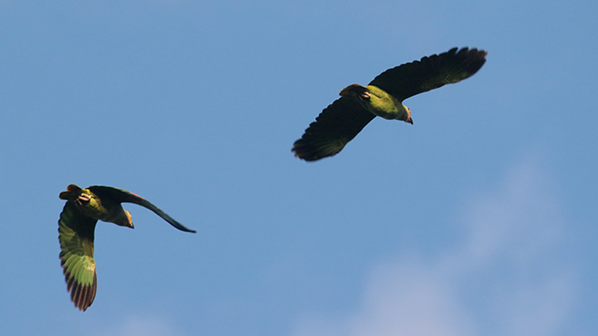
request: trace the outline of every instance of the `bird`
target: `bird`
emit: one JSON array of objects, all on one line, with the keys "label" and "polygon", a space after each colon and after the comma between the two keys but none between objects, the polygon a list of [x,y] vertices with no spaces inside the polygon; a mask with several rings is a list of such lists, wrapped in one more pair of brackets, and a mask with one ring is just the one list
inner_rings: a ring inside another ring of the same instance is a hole
[{"label": "bird", "polygon": [[67,286],[67,290],[71,295],[71,300],[80,311],[85,311],[94,301],[97,289],[97,282],[96,267],[94,257],[94,232],[97,221],[100,220],[113,223],[120,226],[134,228],[130,213],[122,207],[122,203],[133,203],[144,207],[152,211],[176,228],[182,231],[193,233],[197,232],[187,228],[175,220],[151,203],[138,195],[122,189],[106,186],[93,186],[83,189],[74,184],[70,184],[66,191],[59,193],[59,198],[66,201],[58,222],[59,239],[61,250],[59,256]]},{"label": "bird", "polygon": [[446,52],[421,58],[421,60],[403,64],[387,70],[377,76],[365,87],[358,84],[349,85],[340,91],[340,98],[335,101],[322,111],[315,121],[310,124],[300,139],[294,142],[292,150],[294,156],[306,161],[314,161],[333,156],[341,151],[347,143],[353,139],[369,122],[377,116],[391,120],[395,119],[413,124],[410,108],[402,104],[404,100],[415,95],[438,88],[446,84],[455,83],[467,78],[476,73],[486,61],[487,52],[476,48],[469,49],[465,47],[460,50],[453,48]]}]

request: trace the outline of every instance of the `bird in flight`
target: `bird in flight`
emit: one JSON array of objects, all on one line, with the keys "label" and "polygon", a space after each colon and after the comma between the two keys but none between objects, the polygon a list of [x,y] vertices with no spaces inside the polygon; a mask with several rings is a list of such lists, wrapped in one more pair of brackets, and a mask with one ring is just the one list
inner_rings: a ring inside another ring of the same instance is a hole
[{"label": "bird in flight", "polygon": [[59,198],[67,201],[60,216],[59,222],[59,239],[61,250],[59,256],[65,277],[68,292],[70,292],[72,301],[79,310],[84,311],[93,303],[96,294],[97,286],[96,268],[94,258],[94,230],[98,220],[109,222],[122,226],[134,228],[130,213],[122,207],[121,203],[134,203],[152,211],[176,228],[182,231],[196,233],[182,225],[151,203],[138,195],[122,189],[105,186],[91,186],[83,190],[72,183],[65,191],[60,193]]},{"label": "bird in flight", "polygon": [[311,123],[301,138],[295,141],[292,150],[298,158],[308,161],[314,161],[337,154],[375,117],[379,116],[385,119],[397,119],[413,124],[410,109],[401,103],[406,99],[415,95],[438,88],[446,84],[455,83],[467,78],[476,73],[486,61],[487,52],[483,50],[463,48],[453,48],[447,52],[427,57],[386,70],[371,81],[368,86],[364,87],[358,84],[353,84],[344,88],[340,93],[340,97],[321,112],[316,121]]}]

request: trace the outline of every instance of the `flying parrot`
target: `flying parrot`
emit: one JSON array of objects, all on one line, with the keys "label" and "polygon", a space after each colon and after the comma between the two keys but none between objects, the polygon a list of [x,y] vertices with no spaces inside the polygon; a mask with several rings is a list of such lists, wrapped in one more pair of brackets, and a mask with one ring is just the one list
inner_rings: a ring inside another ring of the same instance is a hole
[{"label": "flying parrot", "polygon": [[476,73],[486,61],[487,52],[482,50],[464,48],[460,50],[453,48],[447,52],[423,58],[419,61],[404,64],[387,70],[376,77],[365,88],[357,83],[344,88],[340,93],[340,97],[321,112],[316,121],[311,123],[301,138],[295,142],[292,150],[298,158],[308,161],[314,161],[337,154],[375,117],[379,116],[385,119],[397,119],[413,124],[410,109],[402,103],[405,99],[424,92],[441,87],[446,84],[455,83],[467,78]]},{"label": "flying parrot", "polygon": [[65,277],[68,292],[70,292],[72,301],[79,310],[84,311],[93,303],[96,294],[97,286],[96,268],[94,258],[94,230],[98,219],[134,229],[130,213],[123,208],[121,202],[134,203],[152,211],[176,228],[182,231],[196,233],[182,225],[151,203],[143,198],[126,190],[105,186],[91,186],[83,190],[76,185],[72,184],[67,187],[67,191],[61,192],[59,198],[67,201],[60,216],[59,222],[59,239],[61,250],[59,256]]}]

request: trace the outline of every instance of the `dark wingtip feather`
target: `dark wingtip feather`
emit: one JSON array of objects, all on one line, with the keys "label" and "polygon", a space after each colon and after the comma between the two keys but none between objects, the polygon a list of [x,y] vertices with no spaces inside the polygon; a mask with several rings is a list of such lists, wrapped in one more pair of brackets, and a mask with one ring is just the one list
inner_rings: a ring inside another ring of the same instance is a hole
[{"label": "dark wingtip feather", "polygon": [[301,139],[298,139],[293,145],[293,149],[292,147],[291,152],[294,152],[294,157],[307,161],[314,161],[318,159],[313,148],[310,148],[310,147],[306,142]]},{"label": "dark wingtip feather", "polygon": [[68,273],[64,270],[65,279],[67,284],[67,290],[71,295],[71,300],[74,304],[80,311],[84,311],[91,306],[95,298],[96,293],[97,289],[97,276],[94,270],[94,278],[92,284],[88,285],[82,285],[76,281],[75,277]]},{"label": "dark wingtip feather", "polygon": [[459,50],[459,47],[455,47],[446,52],[424,57],[419,61],[413,63],[441,62],[442,59],[450,59],[464,69],[468,74],[464,79],[469,77],[477,72],[482,67],[486,60],[487,51],[483,50],[479,50],[476,48],[469,49],[468,47],[464,47]]},{"label": "dark wingtip feather", "polygon": [[323,158],[330,157],[336,155],[345,146],[338,148],[334,150],[324,151],[314,145],[303,139],[298,139],[293,145],[291,152],[294,152],[294,156],[305,161],[309,162],[313,162],[319,160]]},{"label": "dark wingtip feather", "polygon": [[[464,47],[456,54],[457,58],[461,60],[465,66],[466,70],[469,74],[465,79],[476,73],[485,63],[488,52],[484,50],[479,50],[476,48],[469,49],[468,47]],[[453,48],[449,52],[453,52],[458,48]]]}]

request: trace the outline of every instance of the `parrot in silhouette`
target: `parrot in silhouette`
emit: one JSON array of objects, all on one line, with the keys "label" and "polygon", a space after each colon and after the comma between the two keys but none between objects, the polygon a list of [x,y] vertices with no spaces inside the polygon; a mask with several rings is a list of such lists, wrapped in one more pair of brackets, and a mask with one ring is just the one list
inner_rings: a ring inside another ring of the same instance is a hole
[{"label": "parrot in silhouette", "polygon": [[71,295],[71,300],[79,310],[84,311],[93,303],[96,294],[97,286],[96,268],[94,258],[94,230],[98,220],[109,222],[125,227],[134,228],[130,213],[122,207],[122,203],[134,203],[152,211],[176,228],[182,231],[196,233],[182,225],[151,203],[138,195],[122,189],[105,186],[91,186],[83,190],[76,185],[72,184],[67,187],[67,191],[61,192],[59,198],[67,201],[60,216],[59,222],[59,239],[61,250],[59,256],[67,285],[67,290]]},{"label": "parrot in silhouette", "polygon": [[324,109],[316,119],[305,131],[302,137],[295,142],[292,149],[295,156],[306,161],[314,161],[337,154],[375,117],[379,116],[385,119],[397,119],[413,124],[410,109],[402,103],[405,99],[424,92],[438,88],[446,84],[455,83],[467,78],[476,73],[486,61],[487,52],[483,50],[463,48],[454,48],[441,54],[424,57],[420,60],[398,66],[385,71],[376,77],[365,87],[358,84],[353,84],[344,88],[340,93],[341,97]]}]

